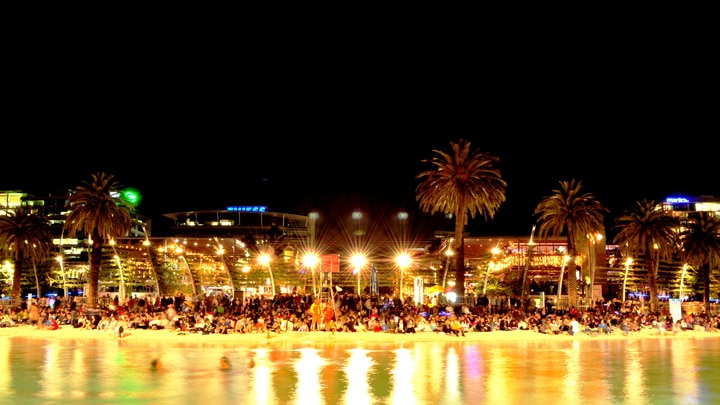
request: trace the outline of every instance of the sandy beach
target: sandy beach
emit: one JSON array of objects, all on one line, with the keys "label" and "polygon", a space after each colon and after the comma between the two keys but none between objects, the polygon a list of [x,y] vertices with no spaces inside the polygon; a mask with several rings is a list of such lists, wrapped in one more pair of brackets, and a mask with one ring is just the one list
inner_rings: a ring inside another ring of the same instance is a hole
[{"label": "sandy beach", "polygon": [[106,331],[88,330],[64,326],[56,330],[45,330],[26,325],[0,328],[0,337],[24,337],[58,339],[123,339],[134,341],[157,340],[172,342],[219,343],[237,343],[259,344],[273,342],[295,342],[300,343],[343,342],[492,342],[535,341],[560,341],[613,339],[617,340],[630,339],[691,339],[720,338],[720,331],[681,331],[675,334],[671,332],[660,333],[656,328],[630,332],[626,337],[619,329],[610,334],[591,334],[583,332],[573,336],[565,334],[550,335],[529,331],[516,331],[470,332],[461,337],[432,332],[424,332],[401,334],[377,332],[311,332],[261,333],[243,334],[239,333],[221,334],[180,333],[172,330],[154,330],[136,329],[126,330],[123,337],[119,338],[117,334]]}]

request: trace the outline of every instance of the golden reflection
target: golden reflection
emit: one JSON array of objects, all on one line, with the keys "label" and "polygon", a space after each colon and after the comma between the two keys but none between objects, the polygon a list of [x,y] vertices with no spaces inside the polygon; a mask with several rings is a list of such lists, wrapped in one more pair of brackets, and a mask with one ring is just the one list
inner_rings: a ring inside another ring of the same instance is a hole
[{"label": "golden reflection", "polygon": [[39,382],[41,386],[41,395],[50,398],[58,398],[62,396],[62,387],[65,382],[63,378],[57,378],[54,374],[63,372],[62,364],[58,363],[57,353],[60,349],[60,342],[50,342],[44,349],[44,362],[42,366],[41,375],[42,377]]},{"label": "golden reflection", "polygon": [[272,403],[269,397],[269,393],[272,392],[271,369],[271,365],[267,349],[257,349],[255,352],[255,364],[253,373],[254,375],[254,401],[258,404]]},{"label": "golden reflection", "polygon": [[394,351],[395,357],[395,364],[392,373],[392,382],[393,390],[391,395],[393,399],[393,403],[417,403],[415,396],[419,390],[413,389],[413,375],[416,370],[416,365],[412,357],[409,349],[397,349]]},{"label": "golden reflection", "polygon": [[447,403],[461,403],[462,401],[460,386],[460,370],[459,357],[455,347],[450,347],[446,355],[445,378],[444,380],[445,398],[442,399]]},{"label": "golden reflection", "polygon": [[486,403],[513,403],[514,399],[512,392],[515,391],[512,386],[508,386],[507,382],[513,380],[508,371],[512,369],[508,367],[507,360],[507,353],[503,350],[494,350],[486,353],[485,364],[485,368],[486,372],[484,384]]},{"label": "golden reflection", "polygon": [[[81,403],[91,400],[111,403],[130,398],[132,403],[167,403],[182,397],[188,403],[222,404],[230,399],[240,403],[277,404],[445,404],[486,403],[518,404],[571,403],[712,403],[720,394],[715,371],[720,363],[720,342],[716,339],[654,338],[646,339],[632,337],[610,341],[586,339],[552,342],[472,342],[459,339],[442,343],[363,344],[363,348],[349,345],[304,343],[239,349],[236,345],[211,343],[174,345],[161,342],[110,341],[102,339],[84,341],[4,339],[0,354],[5,361],[0,362],[0,398],[19,398],[24,405],[59,401]],[[234,366],[229,370],[218,370],[217,361],[226,354]],[[151,359],[163,359],[162,370],[151,370]]]},{"label": "golden reflection", "polygon": [[0,366],[0,376],[3,376],[0,379],[0,398],[5,397],[9,397],[13,395],[12,390],[10,386],[10,382],[13,378],[12,370],[9,366],[9,362],[4,360],[9,358],[10,353],[10,346],[7,344],[2,344],[0,347]]},{"label": "golden reflection", "polygon": [[648,397],[648,394],[644,388],[646,382],[646,378],[645,374],[646,370],[643,364],[643,355],[638,349],[638,342],[634,341],[629,341],[624,356],[624,360],[626,364],[624,372],[625,377],[623,393],[626,401],[640,404],[647,403],[651,403]]},{"label": "golden reflection", "polygon": [[673,373],[676,377],[672,379],[673,390],[677,397],[693,398],[699,398],[702,390],[698,382],[702,379],[699,372],[700,367],[698,356],[698,351],[692,348],[683,340],[667,342],[668,347],[667,349],[671,354],[671,367],[674,371]]},{"label": "golden reflection", "polygon": [[319,376],[321,367],[326,363],[319,355],[317,349],[307,348],[299,349],[300,355],[300,359],[294,364],[294,368],[297,374],[297,388],[295,397],[297,404],[318,404],[322,403],[321,396],[322,385]]},{"label": "golden reflection", "polygon": [[373,404],[372,396],[368,379],[369,370],[373,367],[373,362],[368,356],[368,351],[361,348],[349,349],[350,355],[344,368],[347,380],[347,389],[345,393],[345,404]]},{"label": "golden reflection", "polygon": [[559,401],[561,403],[568,401],[573,402],[577,402],[582,396],[581,388],[582,372],[580,365],[580,350],[578,341],[573,341],[571,348],[564,350],[563,352],[565,359],[565,372],[561,383],[562,389],[562,395]]}]

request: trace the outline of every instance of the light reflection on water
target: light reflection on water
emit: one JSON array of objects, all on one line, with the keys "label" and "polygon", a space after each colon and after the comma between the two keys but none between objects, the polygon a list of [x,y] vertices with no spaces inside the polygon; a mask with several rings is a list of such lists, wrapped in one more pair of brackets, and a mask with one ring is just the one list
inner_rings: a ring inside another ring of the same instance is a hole
[{"label": "light reflection on water", "polygon": [[[720,339],[651,339],[473,343],[460,341],[447,343],[332,343],[304,344],[281,342],[258,345],[152,342],[106,340],[86,341],[0,338],[0,403],[5,404],[112,404],[201,403],[219,405],[227,403],[268,404],[448,404],[485,403],[526,404],[534,402],[601,404],[693,404],[720,403]],[[219,368],[222,356],[229,358],[232,367],[226,371]],[[152,359],[159,359],[163,367],[155,371],[151,368]]]}]

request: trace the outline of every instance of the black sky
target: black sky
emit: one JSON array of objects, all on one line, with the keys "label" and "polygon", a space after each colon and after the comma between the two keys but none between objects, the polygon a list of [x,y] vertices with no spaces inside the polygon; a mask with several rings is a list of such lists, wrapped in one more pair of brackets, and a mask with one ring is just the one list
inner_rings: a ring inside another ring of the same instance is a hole
[{"label": "black sky", "polygon": [[470,229],[477,234],[527,234],[535,222],[532,209],[563,180],[577,179],[609,209],[608,222],[642,198],[658,200],[677,194],[720,196],[716,158],[718,152],[716,106],[707,100],[717,94],[716,76],[703,61],[674,50],[683,61],[663,64],[625,50],[598,49],[572,50],[526,44],[523,48],[486,51],[457,60],[430,49],[308,49],[288,43],[283,49],[218,52],[220,48],[111,44],[101,47],[81,43],[70,52],[57,50],[34,55],[30,62],[16,59],[5,81],[5,98],[10,105],[4,132],[5,171],[0,176],[0,189],[73,188],[99,170],[115,175],[120,184],[138,188],[145,197],[139,208],[153,215],[186,210],[222,209],[229,205],[267,205],[271,211],[305,214],[315,209],[326,213],[341,207],[386,206],[390,209],[418,210],[414,197],[417,173],[428,168],[420,161],[434,156],[433,149],[448,149],[450,140],[467,139],[483,151],[499,157],[498,167],[508,184],[506,202],[492,221],[474,220]]}]

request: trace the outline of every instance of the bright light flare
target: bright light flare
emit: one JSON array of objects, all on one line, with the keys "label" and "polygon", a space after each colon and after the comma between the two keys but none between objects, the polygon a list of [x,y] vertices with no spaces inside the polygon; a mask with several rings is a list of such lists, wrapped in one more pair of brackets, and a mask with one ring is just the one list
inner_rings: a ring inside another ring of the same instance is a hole
[{"label": "bright light flare", "polygon": [[405,253],[400,253],[396,258],[396,263],[402,268],[406,268],[411,264],[412,260],[412,259],[409,254]]},{"label": "bright light flare", "polygon": [[357,274],[360,270],[361,268],[365,266],[367,260],[366,256],[362,254],[357,253],[353,255],[352,255],[350,261],[353,267],[353,274]]},{"label": "bright light flare", "polygon": [[320,260],[317,254],[313,253],[309,253],[305,255],[304,254],[302,261],[303,265],[308,268],[313,268],[317,266],[320,262]]}]

